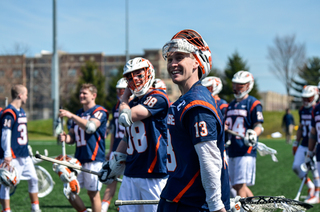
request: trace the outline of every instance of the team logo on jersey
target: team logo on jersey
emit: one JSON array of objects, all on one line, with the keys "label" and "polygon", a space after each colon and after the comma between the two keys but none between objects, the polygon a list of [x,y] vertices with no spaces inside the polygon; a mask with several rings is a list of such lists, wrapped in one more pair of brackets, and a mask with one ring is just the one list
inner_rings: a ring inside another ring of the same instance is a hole
[{"label": "team logo on jersey", "polygon": [[184,99],[177,107],[177,110],[180,111],[181,107],[185,105],[186,103]]},{"label": "team logo on jersey", "polygon": [[27,117],[19,117],[17,121],[19,124],[26,123],[27,123]]},{"label": "team logo on jersey", "polygon": [[175,125],[175,120],[173,115],[172,114],[168,114],[167,123],[169,125]]}]

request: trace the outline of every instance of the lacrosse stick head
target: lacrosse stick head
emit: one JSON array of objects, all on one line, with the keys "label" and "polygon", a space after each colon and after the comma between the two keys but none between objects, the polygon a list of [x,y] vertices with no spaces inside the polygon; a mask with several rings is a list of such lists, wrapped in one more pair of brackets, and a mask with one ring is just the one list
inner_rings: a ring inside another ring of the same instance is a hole
[{"label": "lacrosse stick head", "polygon": [[35,164],[35,168],[38,179],[38,197],[41,198],[46,196],[52,192],[54,186],[54,182],[51,176],[47,170],[40,166],[36,165]]}]

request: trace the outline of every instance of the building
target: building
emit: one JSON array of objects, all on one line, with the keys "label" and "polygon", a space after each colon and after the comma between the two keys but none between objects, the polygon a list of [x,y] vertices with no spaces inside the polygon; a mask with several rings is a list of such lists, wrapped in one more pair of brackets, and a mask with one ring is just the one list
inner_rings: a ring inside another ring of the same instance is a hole
[{"label": "building", "polygon": [[[26,57],[23,55],[0,56],[0,107],[5,107],[6,100],[11,101],[11,96],[10,91],[12,84],[23,84],[28,88],[29,94],[28,102],[25,108],[28,115],[29,119],[47,119],[52,117],[52,113],[53,103],[51,97],[51,83],[52,55],[50,52],[42,51],[41,54],[31,57]],[[81,69],[87,61],[94,61],[98,66],[99,71],[101,71],[105,77],[106,87],[111,76],[117,74],[119,67],[124,66],[126,62],[126,55],[105,55],[102,53],[69,53],[59,51],[59,65],[60,77],[59,84],[60,102],[67,101],[76,88],[79,77],[81,73]],[[171,101],[175,100],[180,96],[180,92],[177,86],[173,84],[167,72],[165,60],[162,57],[162,53],[160,49],[146,49],[143,55],[130,55],[130,59],[139,56],[149,59],[155,68],[156,78],[161,78],[166,84],[167,88],[167,92]]]},{"label": "building", "polygon": [[293,97],[289,97],[286,95],[284,95],[270,91],[266,91],[268,92],[261,92],[260,94],[261,98],[261,101],[260,99],[264,111],[284,111],[287,107],[288,109],[288,100],[291,102],[293,99]]}]

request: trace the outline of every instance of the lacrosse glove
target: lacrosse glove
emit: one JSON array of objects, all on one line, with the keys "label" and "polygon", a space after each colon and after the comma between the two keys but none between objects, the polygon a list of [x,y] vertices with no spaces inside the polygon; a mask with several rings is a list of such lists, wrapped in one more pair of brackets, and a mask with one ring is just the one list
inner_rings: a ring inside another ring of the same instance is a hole
[{"label": "lacrosse glove", "polygon": [[299,145],[299,141],[295,140],[297,141],[294,141],[292,147],[293,154],[294,156],[296,152]]},{"label": "lacrosse glove", "polygon": [[115,180],[117,176],[119,176],[123,174],[125,168],[125,164],[127,156],[126,154],[118,152],[114,152],[114,153],[110,161],[107,161],[103,163],[102,168],[99,172],[99,181],[105,184],[110,184]]},{"label": "lacrosse glove", "polygon": [[313,151],[308,150],[306,155],[305,158],[305,163],[309,171],[310,170],[314,170],[315,168],[315,163],[313,159],[314,154]]},{"label": "lacrosse glove", "polygon": [[257,144],[257,134],[254,130],[250,129],[249,128],[246,132],[246,134],[244,139],[244,143],[245,145],[251,147],[249,146],[253,146]]}]

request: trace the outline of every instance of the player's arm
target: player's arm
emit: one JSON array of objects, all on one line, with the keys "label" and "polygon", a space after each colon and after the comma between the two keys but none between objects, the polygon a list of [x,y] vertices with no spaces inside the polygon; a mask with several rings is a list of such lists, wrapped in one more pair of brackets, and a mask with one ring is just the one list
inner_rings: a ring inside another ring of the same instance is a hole
[{"label": "player's arm", "polygon": [[264,130],[264,129],[261,122],[257,122],[252,126],[254,126],[253,129],[256,133],[258,137],[259,136],[261,135],[261,134]]},{"label": "player's arm", "polygon": [[151,113],[143,106],[139,104],[131,108],[130,109],[129,103],[129,99],[131,95],[131,92],[128,87],[127,87],[124,93],[121,98],[120,102],[119,111],[120,116],[119,117],[119,122],[124,126],[131,126],[131,125],[133,122],[142,120],[151,116]]},{"label": "player's arm", "polygon": [[308,144],[308,148],[310,152],[311,151],[313,152],[315,148],[317,136],[316,128],[314,127],[312,127],[309,134]]},{"label": "player's arm", "polygon": [[58,139],[60,142],[64,142],[68,144],[73,144],[75,141],[75,137],[74,128],[70,128],[69,133],[67,134],[64,132],[63,132],[58,135]]},{"label": "player's arm", "polygon": [[[217,145],[217,135],[219,130],[217,128],[218,122],[214,116],[209,110],[202,108],[197,107],[189,110],[183,120],[189,127],[187,128],[190,133],[190,135],[199,159],[202,184],[206,193],[206,201],[208,204],[210,211],[220,211],[218,212],[226,211],[223,203],[221,199],[221,180],[222,158],[220,150]],[[196,123],[202,123],[200,125]]]},{"label": "player's arm", "polygon": [[12,128],[12,127],[14,123],[14,119],[12,115],[10,114],[5,114],[1,120],[2,129],[1,140],[1,146],[4,151],[4,162],[8,163],[8,164],[10,163],[12,159],[11,146]]},{"label": "player's arm", "polygon": [[[95,132],[98,127],[100,127],[101,123],[100,120],[93,117],[88,120],[82,118],[66,110],[60,109],[60,112],[59,117],[67,117],[71,119],[81,128],[87,132],[85,133],[91,134]],[[97,111],[96,113],[98,113]]]}]

